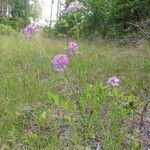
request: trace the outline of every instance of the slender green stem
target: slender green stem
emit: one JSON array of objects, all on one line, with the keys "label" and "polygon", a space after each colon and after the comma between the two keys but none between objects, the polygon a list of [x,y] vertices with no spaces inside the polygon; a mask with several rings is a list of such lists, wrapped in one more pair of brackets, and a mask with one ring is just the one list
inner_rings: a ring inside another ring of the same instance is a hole
[{"label": "slender green stem", "polygon": [[68,48],[69,42],[68,31],[67,32],[66,36],[67,46],[67,50]]},{"label": "slender green stem", "polygon": [[79,31],[78,20],[78,16],[76,11],[75,17],[76,25],[76,36],[78,42],[79,40],[79,36],[80,38]]},{"label": "slender green stem", "polygon": [[66,77],[68,84],[69,84],[73,94],[75,100],[76,106],[80,112],[80,105],[78,101],[78,99],[75,93],[75,90],[66,72],[64,70],[64,76]]}]

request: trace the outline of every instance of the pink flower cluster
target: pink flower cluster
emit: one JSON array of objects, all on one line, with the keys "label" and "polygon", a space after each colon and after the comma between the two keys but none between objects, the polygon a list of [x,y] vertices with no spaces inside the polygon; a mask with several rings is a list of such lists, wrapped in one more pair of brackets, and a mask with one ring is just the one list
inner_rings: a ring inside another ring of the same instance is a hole
[{"label": "pink flower cluster", "polygon": [[82,6],[80,2],[76,0],[77,1],[71,2],[71,4],[66,8],[66,12],[70,12],[74,11],[79,10],[83,7]]},{"label": "pink flower cluster", "polygon": [[56,71],[62,72],[63,71],[66,69],[69,62],[69,59],[67,55],[63,54],[59,54],[57,55],[53,58],[52,63]]},{"label": "pink flower cluster", "polygon": [[32,24],[30,24],[25,27],[23,31],[23,32],[26,36],[30,36],[35,33],[37,32],[38,28],[38,26],[34,23]]},{"label": "pink flower cluster", "polygon": [[[63,54],[59,54],[57,55],[52,59],[52,63],[54,67],[55,70],[61,72],[65,70],[66,69],[69,62],[69,57],[67,55]],[[78,47],[76,42],[70,42],[68,46],[68,50],[71,52],[75,53]]]},{"label": "pink flower cluster", "polygon": [[[52,59],[52,63],[53,65],[55,70],[59,72],[63,72],[67,67],[69,63],[69,57],[67,55],[63,54],[59,54],[57,55]],[[119,78],[115,77],[117,76],[113,76],[109,78],[108,79],[107,84],[109,84],[109,85],[114,87],[115,86],[119,86],[120,84],[120,82]],[[70,42],[68,46],[69,51],[74,53],[74,51],[75,53],[78,47],[76,42]]]},{"label": "pink flower cluster", "polygon": [[110,78],[109,78],[107,82],[109,85],[114,86],[118,86],[120,84],[120,80],[115,76],[114,76]]},{"label": "pink flower cluster", "polygon": [[78,48],[78,46],[76,42],[74,41],[73,41],[69,43],[68,47],[69,51],[75,53]]}]

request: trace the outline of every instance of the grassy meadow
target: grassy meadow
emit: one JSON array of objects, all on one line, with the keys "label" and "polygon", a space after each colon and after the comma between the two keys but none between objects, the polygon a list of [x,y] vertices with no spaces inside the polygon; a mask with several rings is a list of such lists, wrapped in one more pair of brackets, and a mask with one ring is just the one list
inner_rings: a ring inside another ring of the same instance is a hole
[{"label": "grassy meadow", "polygon": [[[24,149],[29,150],[73,150],[85,150],[101,149],[108,150],[133,150],[140,149],[140,143],[138,125],[139,121],[136,111],[143,111],[142,105],[147,99],[149,93],[150,77],[150,42],[142,40],[136,45],[131,47],[125,46],[121,46],[115,43],[100,40],[94,41],[80,41],[78,44],[78,52],[74,55],[69,53],[66,47],[66,41],[63,39],[49,39],[37,37],[28,39],[18,36],[10,36],[0,35],[0,150],[10,149],[11,150],[20,150]],[[64,74],[54,70],[51,61],[54,56],[60,53],[68,54],[70,62]],[[115,75],[121,80],[121,85],[112,89],[106,84],[108,78]],[[76,103],[82,103],[82,109],[77,108]],[[135,101],[135,112],[134,107],[130,107]],[[102,99],[95,101],[99,96]],[[61,99],[65,103],[60,103]],[[69,105],[73,103],[73,108]],[[129,108],[127,110],[125,106]]]}]

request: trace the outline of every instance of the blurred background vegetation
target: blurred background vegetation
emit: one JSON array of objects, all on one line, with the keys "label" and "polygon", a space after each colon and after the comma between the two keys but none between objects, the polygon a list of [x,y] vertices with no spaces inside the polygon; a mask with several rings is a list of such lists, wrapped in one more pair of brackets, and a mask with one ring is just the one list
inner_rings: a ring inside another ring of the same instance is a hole
[{"label": "blurred background vegetation", "polygon": [[38,0],[34,0],[34,3],[37,5],[32,5],[30,4],[30,0],[0,0],[0,24],[3,24],[2,27],[3,25],[6,31],[7,26],[9,31],[10,27],[10,26],[17,31],[19,31],[28,24],[30,23],[30,18],[32,17],[34,20],[39,17],[41,12],[40,8],[38,4],[39,2]]},{"label": "blurred background vegetation", "polygon": [[[136,37],[140,35],[144,36],[149,38],[150,36],[149,31],[150,33],[150,1],[148,0],[90,0],[80,0],[81,3],[83,3],[83,9],[77,13],[78,19],[78,24],[80,31],[80,37],[85,38],[93,38],[97,37],[108,38],[122,38],[128,36]],[[29,0],[0,0],[0,24],[6,29],[8,25],[8,30],[10,30],[10,27],[20,32],[22,28],[30,22],[30,17],[32,17],[34,21],[41,15],[41,8],[38,0],[33,0],[35,5],[31,5]],[[67,35],[74,36],[75,25],[74,14],[72,13],[66,13],[62,10],[59,10],[59,17],[53,27],[50,25],[45,27],[41,27],[43,32],[42,32],[44,36],[48,37],[55,36],[63,37]],[[64,8],[68,6],[73,0],[66,0]],[[51,10],[51,5],[50,8]]]}]

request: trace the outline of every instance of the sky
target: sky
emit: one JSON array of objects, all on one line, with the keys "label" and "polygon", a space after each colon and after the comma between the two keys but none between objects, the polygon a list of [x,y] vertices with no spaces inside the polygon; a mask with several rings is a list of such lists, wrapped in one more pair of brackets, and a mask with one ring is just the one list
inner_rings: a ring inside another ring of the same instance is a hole
[{"label": "sky", "polygon": [[[50,20],[51,5],[52,0],[40,0],[41,5],[42,9],[42,16],[39,22],[40,22],[40,24],[44,25],[49,24],[46,22]],[[52,12],[53,16],[52,14],[52,20],[55,21],[56,19],[57,8],[57,4],[58,0],[54,0],[53,9],[53,14]],[[66,0],[61,0],[62,3],[66,2],[64,1]]]}]

